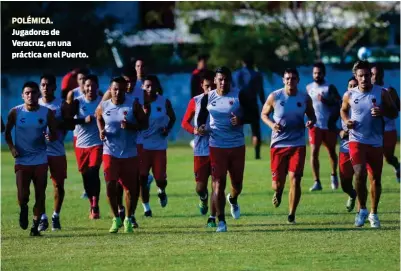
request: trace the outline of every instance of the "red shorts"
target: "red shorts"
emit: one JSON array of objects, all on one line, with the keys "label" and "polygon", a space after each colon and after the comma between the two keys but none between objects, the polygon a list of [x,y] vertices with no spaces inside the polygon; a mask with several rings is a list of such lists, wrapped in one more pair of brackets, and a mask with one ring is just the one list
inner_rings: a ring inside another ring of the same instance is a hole
[{"label": "red shorts", "polygon": [[393,156],[397,141],[398,137],[397,136],[397,131],[395,130],[393,131],[386,131],[384,132],[383,141],[383,145],[384,153],[391,153]]},{"label": "red shorts", "polygon": [[140,165],[140,175],[143,176],[148,176],[149,174],[150,169],[152,169],[152,171],[153,175],[156,180],[166,180],[167,176],[166,171],[167,161],[167,157],[166,150],[149,150],[143,149],[141,153],[140,160],[141,160]]},{"label": "red shorts", "polygon": [[47,180],[48,164],[46,163],[47,164],[33,165],[24,165],[16,164],[14,168],[16,174],[19,170],[21,172],[23,180],[26,181],[36,180],[40,180],[44,178],[44,180]]},{"label": "red shorts", "polygon": [[139,144],[135,145],[137,146],[137,151],[139,158],[140,156],[143,151],[143,144]]},{"label": "red shorts", "polygon": [[67,177],[67,160],[65,155],[61,156],[48,156],[48,164],[50,172],[50,178],[52,179],[53,183],[60,184],[64,184],[64,181]]},{"label": "red shorts", "polygon": [[314,145],[318,147],[323,143],[326,147],[327,148],[331,149],[335,148],[337,141],[337,134],[336,132],[325,129],[321,129],[317,127],[312,127],[314,128],[309,129],[309,141],[311,145]]},{"label": "red shorts", "polygon": [[383,157],[383,147],[372,147],[371,145],[363,144],[356,142],[349,142],[349,150],[351,161],[353,166],[358,165],[366,165],[367,170],[370,174],[381,175],[382,173],[383,161],[382,157]]},{"label": "red shorts", "polygon": [[100,146],[95,146],[87,148],[82,148],[76,147],[75,151],[78,168],[79,172],[84,172],[90,167],[100,166],[102,162],[102,158],[103,146],[99,145]]},{"label": "red shorts", "polygon": [[103,153],[103,161],[104,175],[106,182],[113,181],[117,181],[127,190],[131,190],[135,185],[138,181],[138,161],[139,161],[137,157],[123,158],[117,158]]},{"label": "red shorts", "polygon": [[245,146],[242,146],[234,148],[227,148],[209,147],[210,151],[211,174],[213,178],[213,180],[218,179],[225,178],[228,170],[230,176],[231,182],[235,184],[242,184],[245,164]]},{"label": "red shorts", "polygon": [[201,183],[207,183],[209,177],[211,173],[211,166],[210,157],[208,156],[194,156],[194,167],[195,181]]},{"label": "red shorts", "polygon": [[286,178],[288,172],[292,172],[297,175],[301,177],[303,176],[303,172],[304,168],[306,153],[306,146],[299,146],[297,147],[289,147],[275,148],[271,148],[271,162],[272,180],[276,181],[283,178]]},{"label": "red shorts", "polygon": [[348,153],[339,152],[339,167],[340,179],[343,180],[352,180],[353,178],[354,172],[353,167],[351,161],[350,154]]}]

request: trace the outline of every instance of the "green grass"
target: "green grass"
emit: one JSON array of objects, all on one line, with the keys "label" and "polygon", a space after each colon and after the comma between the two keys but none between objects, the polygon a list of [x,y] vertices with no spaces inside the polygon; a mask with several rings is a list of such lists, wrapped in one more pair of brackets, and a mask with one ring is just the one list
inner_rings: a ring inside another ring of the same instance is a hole
[{"label": "green grass", "polygon": [[[313,194],[307,190],[313,182],[309,162],[307,162],[302,183],[303,194],[297,214],[297,225],[287,225],[288,193],[286,188],[281,207],[276,210],[271,203],[272,196],[269,148],[263,146],[262,161],[253,160],[253,150],[248,147],[243,192],[239,199],[242,215],[238,221],[232,219],[226,206],[228,232],[219,234],[204,227],[207,217],[200,216],[197,209],[198,199],[194,191],[193,162],[191,148],[182,146],[170,148],[168,152],[168,205],[164,210],[158,204],[155,187],[152,183],[151,202],[154,218],[144,220],[142,206],[138,205],[137,218],[140,228],[130,235],[122,233],[109,234],[108,230],[111,225],[110,211],[105,198],[105,186],[102,182],[101,201],[101,220],[95,221],[88,220],[89,206],[88,201],[80,199],[83,188],[80,176],[76,169],[75,159],[72,152],[68,151],[68,179],[66,183],[66,197],[61,215],[62,231],[55,233],[48,230],[41,239],[29,237],[29,230],[24,231],[19,228],[15,180],[13,169],[13,160],[8,152],[2,152],[1,222],[2,244],[2,270],[115,270],[119,268],[129,270],[339,270],[399,270],[400,218],[399,186],[396,182],[392,168],[385,164],[383,174],[383,192],[379,209],[382,228],[378,230],[371,229],[368,222],[361,230],[353,227],[354,213],[347,213],[345,209],[346,195],[340,190],[332,192],[329,183],[329,166],[326,150],[321,150],[321,173],[324,191]],[[53,202],[53,189],[49,181],[47,193],[47,211],[51,214]],[[30,210],[32,209],[34,192],[31,188]]]}]

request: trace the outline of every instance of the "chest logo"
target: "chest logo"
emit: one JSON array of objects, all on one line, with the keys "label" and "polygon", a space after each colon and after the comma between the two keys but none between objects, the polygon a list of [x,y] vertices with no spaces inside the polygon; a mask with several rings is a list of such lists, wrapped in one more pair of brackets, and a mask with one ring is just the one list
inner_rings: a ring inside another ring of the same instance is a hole
[{"label": "chest logo", "polygon": [[231,105],[235,104],[234,103],[234,101],[230,100],[229,103]]},{"label": "chest logo", "polygon": [[355,104],[358,104],[359,102],[358,98],[357,100],[356,98],[354,101]]},{"label": "chest logo", "polygon": [[109,111],[107,111],[106,114],[108,116],[110,116],[111,112]]},{"label": "chest logo", "polygon": [[20,121],[21,123],[25,123],[26,118],[25,120],[25,118],[21,118]]},{"label": "chest logo", "polygon": [[82,109],[82,111],[86,111],[87,107],[86,109],[86,106],[83,106]]},{"label": "chest logo", "polygon": [[302,103],[301,102],[297,102],[297,106],[300,107],[302,107]]},{"label": "chest logo", "polygon": [[283,102],[282,100],[280,103],[281,106],[284,106],[285,104],[284,100]]},{"label": "chest logo", "polygon": [[216,106],[216,102],[214,100],[211,104],[212,106]]},{"label": "chest logo", "polygon": [[39,124],[43,124],[44,120],[41,118],[38,120]]}]

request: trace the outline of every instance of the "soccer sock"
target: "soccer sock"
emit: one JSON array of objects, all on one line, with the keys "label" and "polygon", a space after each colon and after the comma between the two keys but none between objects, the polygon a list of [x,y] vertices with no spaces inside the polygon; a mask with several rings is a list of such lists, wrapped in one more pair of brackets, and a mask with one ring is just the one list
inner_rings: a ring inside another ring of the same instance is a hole
[{"label": "soccer sock", "polygon": [[235,205],[237,205],[237,198],[239,197],[232,197],[230,193],[229,198],[229,200],[230,204]]},{"label": "soccer sock", "polygon": [[58,213],[54,211],[52,217],[59,217],[59,213]]},{"label": "soccer sock", "polygon": [[223,214],[219,215],[218,216],[218,220],[221,221],[225,222],[225,215]]},{"label": "soccer sock", "polygon": [[48,219],[47,215],[46,214],[42,214],[41,219],[43,220]]},{"label": "soccer sock", "polygon": [[152,210],[150,208],[149,202],[147,203],[142,203],[144,209],[144,213],[145,212]]},{"label": "soccer sock", "polygon": [[165,189],[163,189],[159,188],[158,191],[159,194],[164,193],[165,193]]},{"label": "soccer sock", "polygon": [[208,199],[208,191],[206,188],[206,191],[198,193],[199,196],[201,201],[207,201]]},{"label": "soccer sock", "polygon": [[215,220],[215,216],[209,216],[209,219],[211,219]]}]

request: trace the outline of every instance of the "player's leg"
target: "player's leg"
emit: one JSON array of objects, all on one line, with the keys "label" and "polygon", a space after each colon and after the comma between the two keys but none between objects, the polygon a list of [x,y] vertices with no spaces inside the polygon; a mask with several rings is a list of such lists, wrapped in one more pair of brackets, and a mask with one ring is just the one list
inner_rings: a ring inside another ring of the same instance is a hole
[{"label": "player's leg", "polygon": [[355,189],[357,193],[358,205],[358,212],[355,219],[355,226],[359,227],[363,226],[368,216],[368,211],[366,207],[367,195],[367,170],[366,166],[367,150],[367,145],[362,144],[355,142],[350,142],[349,147],[351,160],[353,165],[355,182]]},{"label": "player's leg", "polygon": [[260,119],[260,115],[257,111],[254,115],[253,121],[251,122],[252,140],[253,145],[255,150],[255,159],[261,159],[260,153],[261,149],[261,136]]},{"label": "player's leg", "polygon": [[22,229],[27,229],[29,223],[28,220],[28,205],[30,193],[30,184],[32,177],[32,168],[28,166],[16,165],[15,168],[16,179],[17,191],[17,196],[20,209],[19,224]]},{"label": "player's leg", "polygon": [[301,181],[303,174],[304,167],[306,155],[306,147],[297,147],[291,148],[291,154],[290,152],[288,171],[290,183],[289,202],[289,208],[288,223],[295,223],[295,216],[297,207],[300,201],[301,195]]},{"label": "player's leg", "polygon": [[166,150],[156,150],[158,151],[153,151],[155,155],[152,155],[152,171],[157,185],[159,189],[158,190],[159,203],[163,208],[167,205],[168,201],[168,198],[165,190],[167,185],[167,176],[166,172],[167,162],[167,155]]},{"label": "player's leg", "polygon": [[240,216],[240,207],[238,203],[238,197],[242,191],[243,183],[243,178],[245,163],[245,146],[235,148],[231,149],[230,154],[229,152],[228,171],[230,176],[231,182],[231,191],[227,196],[227,200],[231,207],[231,214],[234,219],[238,219]]},{"label": "player's leg", "polygon": [[336,152],[337,134],[338,133],[328,130],[324,130],[323,135],[323,143],[325,146],[329,154],[329,158],[331,167],[331,188],[334,190],[338,189],[338,180],[337,173],[338,157]]},{"label": "player's leg", "polygon": [[144,213],[145,217],[152,217],[152,213],[149,202],[150,198],[149,190],[147,185],[148,181],[148,177],[151,166],[152,157],[153,153],[151,151],[147,150],[142,150],[140,160],[140,193],[144,210]]},{"label": "player's leg", "polygon": [[102,161],[102,154],[103,150],[102,146],[96,146],[90,148],[89,160],[88,167],[88,173],[87,173],[89,181],[88,185],[91,193],[91,210],[90,219],[100,219],[99,201],[100,195],[101,183],[99,175],[100,168]]},{"label": "player's leg", "polygon": [[116,184],[116,192],[118,208],[118,212],[120,217],[123,222],[125,218],[125,216],[126,210],[123,204],[124,190],[124,189],[121,183],[123,182],[120,179]]},{"label": "player's leg", "polygon": [[369,175],[370,184],[371,204],[371,210],[368,218],[372,228],[380,228],[380,222],[377,213],[379,203],[382,190],[381,179],[383,163],[383,159],[377,159],[377,157],[382,157],[383,153],[383,149],[379,147],[379,148],[370,147],[367,156],[367,167]]},{"label": "player's leg", "polygon": [[[73,139],[73,145],[74,153],[75,153],[78,165],[79,168],[79,152],[76,146],[77,137],[74,134]],[[85,191],[85,185],[84,187],[84,191],[81,196],[81,198],[86,199],[88,198],[87,193],[86,189]]]},{"label": "player's leg", "polygon": [[93,194],[91,190],[90,182],[91,182],[90,176],[90,172],[88,172],[88,170],[91,160],[92,152],[92,148],[83,148],[75,147],[75,151],[78,167],[78,169],[82,176],[83,184],[86,196],[86,198],[88,198],[91,208],[93,204],[92,200]]},{"label": "player's leg", "polygon": [[196,193],[198,194],[200,201],[199,205],[200,212],[202,215],[206,215],[208,211],[208,200],[209,196],[207,187],[208,183],[208,179],[210,174],[210,160],[208,156],[194,156],[194,172],[196,184]]},{"label": "player's leg", "polygon": [[353,177],[354,173],[349,153],[346,153],[340,152],[339,157],[339,165],[340,177],[341,185],[343,192],[347,194],[349,197],[346,204],[346,208],[348,212],[350,212],[354,209],[356,197],[356,192],[354,188],[352,183],[353,181]]},{"label": "player's leg", "polygon": [[54,211],[52,215],[52,231],[61,230],[60,219],[59,215],[61,211],[62,206],[65,194],[64,184],[67,177],[67,162],[65,154],[64,156],[49,156],[48,159],[49,166],[51,178],[53,184],[54,192]]},{"label": "player's leg", "polygon": [[272,185],[272,188],[275,192],[273,196],[272,203],[276,208],[280,206],[283,192],[285,187],[288,165],[288,160],[287,156],[288,148],[271,148],[270,154],[271,158]]},{"label": "player's leg", "polygon": [[40,233],[38,229],[40,221],[41,216],[44,212],[45,208],[46,190],[47,184],[47,180],[48,164],[42,164],[40,165],[34,166],[33,178],[32,179],[35,191],[35,201],[34,210],[33,223],[30,234],[32,236],[40,236]]},{"label": "player's leg", "polygon": [[384,134],[383,146],[384,156],[386,160],[387,163],[393,166],[396,174],[397,182],[400,182],[400,164],[398,159],[394,154],[396,146],[397,140],[397,132],[395,131],[385,131]]},{"label": "player's leg", "polygon": [[322,132],[319,128],[315,127],[314,127],[309,130],[310,153],[311,156],[310,159],[312,169],[312,173],[314,180],[315,180],[313,185],[310,189],[310,191],[317,191],[322,190],[322,188],[320,180],[320,172],[319,155],[320,147],[322,143]]}]

